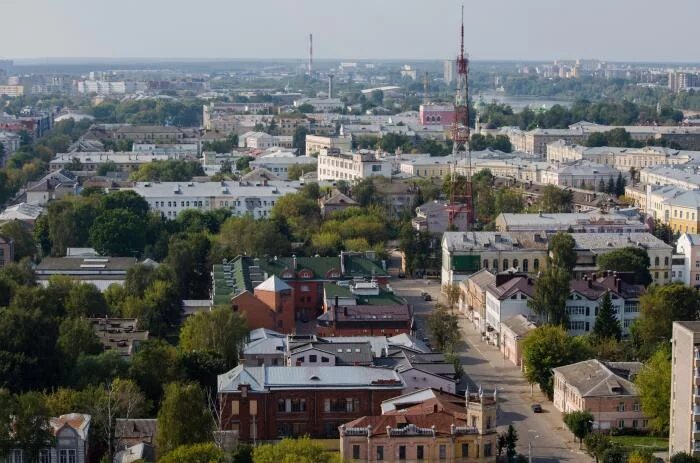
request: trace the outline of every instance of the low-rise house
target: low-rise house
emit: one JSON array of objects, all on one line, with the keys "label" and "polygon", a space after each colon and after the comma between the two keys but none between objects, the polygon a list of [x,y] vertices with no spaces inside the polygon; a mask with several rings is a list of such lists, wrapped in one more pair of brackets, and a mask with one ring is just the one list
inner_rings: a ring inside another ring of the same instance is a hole
[{"label": "low-rise house", "polygon": [[105,351],[112,351],[116,352],[123,357],[130,357],[138,351],[141,344],[147,341],[149,336],[149,331],[138,329],[138,319],[113,318],[103,317],[105,318],[93,318],[89,319],[98,338],[102,344]]},{"label": "low-rise house", "polygon": [[112,284],[123,286],[129,269],[138,263],[135,257],[78,257],[45,257],[37,266],[35,270],[37,282],[43,286],[48,286],[50,277],[54,275],[62,275],[81,282],[93,284],[103,292]]},{"label": "low-rise house", "polygon": [[263,328],[279,330],[283,332],[294,332],[295,326],[294,289],[284,281],[274,275],[255,287],[252,293],[245,289],[231,294],[230,303],[234,312],[239,312],[245,315],[249,328]]},{"label": "low-rise house", "polygon": [[468,277],[459,283],[460,291],[459,307],[461,312],[470,319],[476,328],[483,332],[486,330],[486,290],[489,285],[495,284],[496,276],[487,269],[481,269]]},{"label": "low-rise house", "polygon": [[240,365],[230,371],[218,376],[218,397],[223,409],[223,429],[237,433],[241,442],[261,441],[307,434],[313,438],[326,438],[337,437],[339,425],[363,416],[379,413],[382,401],[400,394],[405,385],[398,373],[389,369],[355,366],[267,366],[251,367]]},{"label": "low-rise house", "polygon": [[8,207],[0,213],[0,224],[16,220],[33,227],[34,224],[38,218],[45,210],[43,207],[36,205],[29,204],[25,202],[22,202]]},{"label": "low-rise house", "polygon": [[388,462],[421,461],[469,462],[473,461],[496,462],[497,396],[468,393],[463,397],[432,389],[423,389],[383,402],[381,415],[364,416],[340,426],[340,449],[342,461],[357,462]]},{"label": "low-rise house", "polygon": [[[81,463],[89,461],[89,440],[91,428],[91,416],[86,414],[71,413],[49,418],[49,427],[55,438],[53,445],[39,450],[38,461],[42,463]],[[28,456],[23,448],[10,448],[8,455],[7,463],[22,463],[28,460]]]},{"label": "low-rise house", "polygon": [[[323,337],[315,335],[287,335],[266,329],[255,329],[250,332],[248,342],[242,349],[242,360],[248,366],[259,366],[266,365],[270,366],[306,364],[322,364],[345,366],[371,364],[375,358],[379,358],[385,356],[399,348],[416,353],[430,353],[431,351],[423,342],[407,334],[401,334],[389,337],[383,336],[350,336]],[[312,354],[310,348],[316,349],[322,352]],[[317,359],[311,359],[308,355],[317,355]],[[328,358],[323,360],[324,355]]]},{"label": "low-rise house", "polygon": [[294,153],[287,151],[279,151],[272,153],[263,155],[252,161],[249,164],[252,169],[264,168],[284,180],[288,179],[288,170],[294,166],[311,167],[315,170],[317,165],[317,159],[310,156],[298,156]]},{"label": "low-rise house", "polygon": [[593,359],[552,369],[554,373],[553,381],[554,387],[553,404],[560,412],[588,411],[594,416],[593,429],[600,430],[622,429],[647,430],[648,420],[641,410],[639,393],[633,381],[634,377],[643,366],[640,362],[612,362],[606,363]]},{"label": "low-rise house", "polygon": [[486,329],[484,333],[485,339],[497,346],[501,340],[502,326],[502,321],[517,315],[525,315],[531,318],[532,316],[528,303],[534,295],[535,285],[533,278],[513,271],[506,271],[496,274],[495,281],[486,287]]},{"label": "low-rise house", "polygon": [[678,258],[683,260],[682,268],[677,269],[674,276],[680,281],[689,286],[700,287],[700,235],[694,234],[683,233],[677,240],[676,250]]},{"label": "low-rise house", "polygon": [[115,420],[114,439],[114,445],[115,451],[113,463],[131,463],[139,461],[155,461],[155,438],[157,426],[157,419],[130,419],[118,418]]},{"label": "low-rise house", "polygon": [[365,336],[380,335],[388,336],[403,333],[410,334],[413,329],[413,316],[411,307],[402,299],[397,297],[393,293],[382,288],[375,279],[370,282],[350,282],[347,287],[332,283],[325,284],[323,288],[324,296],[324,313],[317,318],[317,333],[321,336],[348,336],[361,335]]},{"label": "low-rise house", "polygon": [[500,349],[506,359],[510,361],[517,366],[522,366],[522,340],[533,330],[538,326],[522,314],[519,314],[501,321],[501,334]]},{"label": "low-rise house", "polygon": [[395,348],[388,351],[386,356],[375,358],[373,362],[373,366],[393,369],[400,374],[405,384],[405,393],[426,388],[430,388],[455,394],[458,380],[453,364],[446,361],[443,353],[421,353],[403,348]]},{"label": "low-rise house", "polygon": [[343,211],[351,207],[357,207],[359,204],[354,200],[348,196],[342,193],[339,190],[335,189],[333,191],[328,193],[318,200],[322,216],[326,217],[337,211]]}]

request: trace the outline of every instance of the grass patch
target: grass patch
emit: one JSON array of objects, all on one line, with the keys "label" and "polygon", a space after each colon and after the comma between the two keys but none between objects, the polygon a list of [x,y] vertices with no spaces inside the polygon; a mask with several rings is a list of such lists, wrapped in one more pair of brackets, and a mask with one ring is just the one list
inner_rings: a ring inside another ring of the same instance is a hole
[{"label": "grass patch", "polygon": [[651,436],[643,436],[621,435],[619,436],[612,436],[612,441],[617,443],[629,450],[646,449],[653,451],[653,452],[664,451],[668,450],[668,438]]}]

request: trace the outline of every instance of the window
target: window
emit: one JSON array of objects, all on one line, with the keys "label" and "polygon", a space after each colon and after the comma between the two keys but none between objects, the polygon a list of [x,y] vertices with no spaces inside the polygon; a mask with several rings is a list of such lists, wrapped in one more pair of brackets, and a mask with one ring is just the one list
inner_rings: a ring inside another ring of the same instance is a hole
[{"label": "window", "polygon": [[399,460],[405,460],[406,458],[406,446],[404,445],[400,445],[398,449],[399,456]]},{"label": "window", "polygon": [[20,449],[14,449],[10,451],[8,463],[23,463],[23,451]]},{"label": "window", "polygon": [[491,429],[492,425],[492,417],[490,416],[487,417],[486,428],[487,430]]},{"label": "window", "polygon": [[654,260],[654,264],[655,266],[659,266],[660,260],[658,256],[656,256]]},{"label": "window", "polygon": [[377,446],[376,449],[376,460],[379,461],[383,461],[384,459],[384,447],[382,446]]},{"label": "window", "polygon": [[416,451],[416,456],[417,460],[423,460],[424,458],[424,449],[423,445],[418,445]]},{"label": "window", "polygon": [[636,400],[633,404],[633,411],[638,412],[640,411],[640,406],[639,402],[636,402]]},{"label": "window", "polygon": [[462,443],[461,446],[461,455],[464,459],[465,458],[469,456],[469,444],[467,443]]},{"label": "window", "polygon": [[529,271],[528,260],[526,259],[524,259],[522,263],[522,271],[527,273]]},{"label": "window", "polygon": [[533,262],[533,269],[534,271],[538,271],[539,269],[539,259],[534,259]]},{"label": "window", "polygon": [[321,362],[324,363],[329,363],[329,358],[324,356],[321,357]]},{"label": "window", "polygon": [[48,449],[41,449],[39,455],[39,463],[51,463],[51,459],[50,450]]},{"label": "window", "polygon": [[347,398],[346,399],[340,398],[338,399],[335,398],[331,399],[324,399],[324,412],[354,412],[359,410],[359,399]]},{"label": "window", "polygon": [[497,259],[493,259],[493,264],[492,266],[493,270],[497,272],[499,267],[498,265],[498,261]]},{"label": "window", "polygon": [[617,407],[617,411],[620,412],[624,412],[625,410],[625,403],[620,401]]},{"label": "window", "polygon": [[667,266],[669,265],[669,259],[670,258],[666,257],[664,259],[664,265]]},{"label": "window", "polygon": [[623,429],[625,426],[625,420],[621,419],[618,422],[618,427],[619,429]]},{"label": "window", "polygon": [[312,363],[316,363],[317,361],[317,355],[310,355],[309,358],[309,362]]},{"label": "window", "polygon": [[441,460],[445,460],[447,457],[447,446],[444,444],[440,444],[439,447],[439,459]]},{"label": "window", "polygon": [[233,400],[231,403],[231,410],[232,415],[239,415],[240,411],[239,410],[239,401],[237,400]]},{"label": "window", "polygon": [[508,269],[509,267],[509,263],[508,259],[504,259],[503,262],[503,269],[504,271]]},{"label": "window", "polygon": [[492,444],[490,443],[488,443],[484,445],[484,457],[491,457],[492,455]]},{"label": "window", "polygon": [[59,463],[76,463],[76,450],[72,449],[61,449],[63,450],[59,450]]},{"label": "window", "polygon": [[357,460],[360,459],[360,445],[353,445],[352,449],[353,459]]},{"label": "window", "polygon": [[638,429],[638,419],[637,421],[636,419],[632,421],[632,428],[636,429],[637,427]]},{"label": "window", "polygon": [[518,269],[518,265],[519,261],[516,259],[514,259],[513,262],[513,268]]},{"label": "window", "polygon": [[488,259],[484,259],[483,262],[483,267],[484,269],[488,269],[489,268]]}]

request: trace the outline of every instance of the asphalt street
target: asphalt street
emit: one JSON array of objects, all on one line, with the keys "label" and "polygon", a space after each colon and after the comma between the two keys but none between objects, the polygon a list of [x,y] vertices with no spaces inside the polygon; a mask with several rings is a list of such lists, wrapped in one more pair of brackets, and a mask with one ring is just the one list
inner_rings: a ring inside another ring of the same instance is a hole
[{"label": "asphalt street", "polygon": [[[592,462],[591,458],[581,450],[562,421],[561,414],[535,387],[531,397],[531,386],[523,378],[520,369],[505,359],[497,348],[482,341],[480,334],[467,319],[462,317],[460,321],[462,340],[457,347],[466,375],[459,387],[463,390],[468,384],[471,390],[477,390],[480,385],[490,394],[497,387],[500,406],[498,419],[499,431],[504,430],[509,424],[513,424],[519,434],[518,451],[526,456],[530,453],[534,462],[562,461],[569,462]],[[413,306],[419,331],[418,337],[429,337],[425,324],[426,319],[440,296],[440,281],[393,279],[391,284],[395,292],[406,299]],[[533,413],[530,406],[535,403],[541,404],[543,413]],[[433,302],[425,302],[421,296],[422,291],[430,292]]]}]

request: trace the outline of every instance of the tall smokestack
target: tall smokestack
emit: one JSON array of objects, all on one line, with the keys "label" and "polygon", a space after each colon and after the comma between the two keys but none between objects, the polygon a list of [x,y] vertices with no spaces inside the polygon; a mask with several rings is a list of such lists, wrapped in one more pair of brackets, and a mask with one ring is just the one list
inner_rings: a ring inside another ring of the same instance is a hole
[{"label": "tall smokestack", "polygon": [[311,76],[312,75],[313,65],[313,34],[309,34],[309,52],[308,71],[308,75]]},{"label": "tall smokestack", "polygon": [[334,74],[330,73],[328,77],[329,81],[328,86],[328,98],[331,99],[333,98],[333,84]]}]

